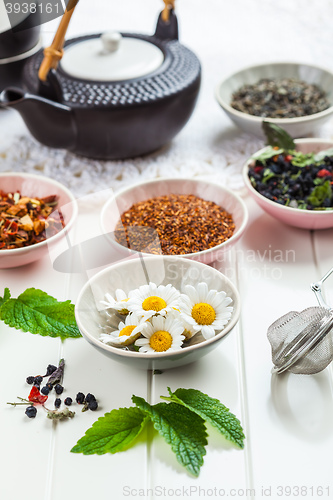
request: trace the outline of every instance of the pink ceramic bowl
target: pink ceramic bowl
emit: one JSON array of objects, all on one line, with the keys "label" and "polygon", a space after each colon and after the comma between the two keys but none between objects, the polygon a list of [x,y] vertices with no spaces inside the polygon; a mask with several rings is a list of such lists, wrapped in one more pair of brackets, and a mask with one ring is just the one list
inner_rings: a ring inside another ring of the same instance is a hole
[{"label": "pink ceramic bowl", "polygon": [[[333,227],[333,210],[317,211],[299,209],[285,206],[274,202],[265,197],[255,190],[250,181],[248,174],[249,166],[253,160],[251,157],[246,163],[243,170],[243,176],[245,184],[250,194],[262,209],[277,219],[287,224],[292,226],[311,230],[316,229],[325,229]],[[333,147],[333,142],[323,139],[308,138],[295,140],[296,149],[304,153],[318,152]],[[254,156],[264,151],[266,148],[256,152]]]},{"label": "pink ceramic bowl", "polygon": [[57,195],[59,199],[57,207],[61,210],[65,223],[65,227],[56,234],[39,243],[30,246],[14,249],[0,250],[0,268],[5,268],[18,267],[40,259],[48,253],[50,246],[54,245],[63,238],[72,227],[77,215],[77,203],[74,197],[68,189],[58,182],[46,177],[32,174],[22,173],[0,173],[0,190],[6,193],[18,191],[24,196],[42,198],[51,195]]},{"label": "pink ceramic bowl", "polygon": [[115,239],[113,233],[120,216],[134,204],[141,201],[160,196],[174,194],[192,194],[205,200],[214,202],[222,207],[232,215],[235,225],[235,230],[232,236],[227,240],[221,244],[204,251],[193,253],[178,255],[178,257],[184,257],[204,263],[209,264],[218,259],[236,243],[244,232],[248,219],[248,214],[246,206],[239,196],[221,185],[216,183],[198,179],[180,178],[158,178],[160,179],[141,182],[116,193],[104,206],[101,215],[101,223],[102,229],[115,247],[126,257],[136,252],[130,250],[119,244]]}]

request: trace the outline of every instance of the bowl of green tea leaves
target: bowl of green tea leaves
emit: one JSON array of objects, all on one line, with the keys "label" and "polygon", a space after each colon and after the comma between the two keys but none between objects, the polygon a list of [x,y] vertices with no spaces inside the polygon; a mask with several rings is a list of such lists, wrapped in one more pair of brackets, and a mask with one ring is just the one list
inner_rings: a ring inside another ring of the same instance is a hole
[{"label": "bowl of green tea leaves", "polygon": [[264,211],[285,223],[293,226],[308,229],[321,229],[333,227],[333,142],[325,139],[307,138],[293,140],[286,131],[269,122],[263,122],[263,129],[267,138],[268,146],[255,153],[245,164],[243,174],[245,184],[250,194]]},{"label": "bowl of green tea leaves", "polygon": [[243,69],[224,79],[219,83],[216,89],[216,99],[222,108],[236,125],[245,131],[260,137],[264,137],[261,127],[263,120],[267,120],[285,129],[293,139],[311,135],[327,121],[331,118],[333,111],[333,75],[329,70],[308,64],[275,62],[258,65]]}]

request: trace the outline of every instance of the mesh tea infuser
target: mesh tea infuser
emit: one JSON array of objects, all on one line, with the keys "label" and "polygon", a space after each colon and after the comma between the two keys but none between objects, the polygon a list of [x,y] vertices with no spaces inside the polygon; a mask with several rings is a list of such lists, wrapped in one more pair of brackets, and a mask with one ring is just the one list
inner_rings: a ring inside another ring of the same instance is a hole
[{"label": "mesh tea infuser", "polygon": [[315,293],[319,306],[310,307],[300,312],[292,311],[279,318],[268,329],[267,336],[272,348],[272,360],[274,364],[273,373],[281,373],[288,371],[298,374],[312,374],[320,372],[330,364],[333,359],[333,309],[328,306],[325,302],[322,295],[322,284],[333,272],[333,267],[325,275],[322,279],[315,283],[311,284],[311,289]]}]

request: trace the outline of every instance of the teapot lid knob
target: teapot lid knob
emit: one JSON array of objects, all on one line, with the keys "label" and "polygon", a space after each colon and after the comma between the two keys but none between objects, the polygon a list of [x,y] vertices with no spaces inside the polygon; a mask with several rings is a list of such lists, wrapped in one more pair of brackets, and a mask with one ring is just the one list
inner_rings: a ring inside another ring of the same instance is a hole
[{"label": "teapot lid knob", "polygon": [[103,46],[104,52],[109,53],[116,52],[119,48],[121,42],[122,36],[119,32],[113,31],[112,32],[108,32],[104,33],[101,35],[101,39]]}]

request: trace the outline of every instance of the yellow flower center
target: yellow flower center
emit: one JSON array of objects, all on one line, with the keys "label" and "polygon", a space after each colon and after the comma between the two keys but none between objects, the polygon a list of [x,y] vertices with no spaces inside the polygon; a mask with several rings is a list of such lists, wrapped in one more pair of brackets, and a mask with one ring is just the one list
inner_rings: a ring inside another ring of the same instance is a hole
[{"label": "yellow flower center", "polygon": [[119,336],[130,336],[133,331],[136,327],[136,325],[130,325],[126,326],[120,331]]},{"label": "yellow flower center", "polygon": [[142,304],[142,308],[146,311],[153,310],[157,312],[161,310],[167,306],[167,303],[161,298],[157,296],[150,296],[144,300]]},{"label": "yellow flower center", "polygon": [[191,313],[193,318],[198,324],[203,325],[208,325],[212,324],[216,317],[216,314],[214,309],[210,304],[204,303],[198,303],[194,305],[194,306]]},{"label": "yellow flower center", "polygon": [[[119,314],[124,315],[126,315],[130,312],[125,308],[121,309],[118,310]],[[125,302],[129,301],[129,298],[126,298],[119,301],[120,302]]]},{"label": "yellow flower center", "polygon": [[170,333],[162,330],[163,331],[158,331],[154,332],[150,338],[150,339],[149,343],[153,350],[157,352],[162,352],[166,351],[171,347],[172,343],[172,337]]}]

